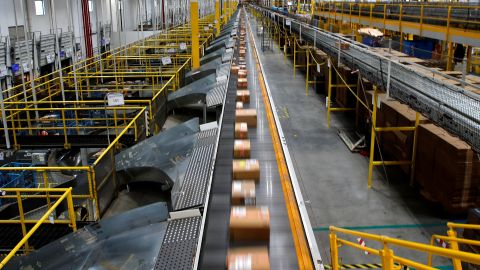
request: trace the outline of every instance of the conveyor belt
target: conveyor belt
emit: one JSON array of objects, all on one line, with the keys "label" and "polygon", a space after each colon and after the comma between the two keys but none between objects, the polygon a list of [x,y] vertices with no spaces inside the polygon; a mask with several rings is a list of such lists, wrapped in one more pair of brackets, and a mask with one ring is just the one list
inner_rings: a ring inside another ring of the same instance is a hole
[{"label": "conveyor belt", "polygon": [[[245,104],[246,108],[257,108],[258,119],[257,128],[249,128],[249,138],[251,142],[251,157],[259,160],[260,166],[260,181],[256,187],[257,206],[268,206],[270,211],[270,222],[271,236],[269,245],[271,269],[298,269],[298,264],[281,186],[277,164],[261,94],[258,84],[250,49],[248,45],[247,54],[247,62],[249,85],[251,96],[250,104]],[[199,269],[224,269],[226,265],[226,258],[229,245],[229,235],[228,230],[231,205],[230,201],[231,191],[235,112],[235,104],[237,75],[231,73],[226,99],[215,168],[210,195],[209,204],[202,248],[200,258]],[[238,52],[235,52],[235,57],[238,58]],[[249,45],[251,40],[247,38]]]},{"label": "conveyor belt", "polygon": [[[455,85],[445,83],[441,81],[442,75],[433,73],[431,77],[421,73],[410,66],[392,60],[391,67],[390,95],[395,98],[407,104],[417,111],[422,113],[435,123],[452,132],[469,143],[475,150],[480,151],[480,96]],[[383,56],[369,50],[367,46],[311,26],[301,21],[290,18],[291,22],[291,31],[299,34],[306,40],[314,42],[317,47],[336,59],[338,58],[338,45],[339,41],[350,43],[349,50],[340,50],[341,64],[347,65],[353,70],[359,70],[361,75],[367,79],[385,88],[388,80],[389,60]],[[275,22],[285,27],[287,17],[263,8],[258,8],[269,18],[274,18]]]}]

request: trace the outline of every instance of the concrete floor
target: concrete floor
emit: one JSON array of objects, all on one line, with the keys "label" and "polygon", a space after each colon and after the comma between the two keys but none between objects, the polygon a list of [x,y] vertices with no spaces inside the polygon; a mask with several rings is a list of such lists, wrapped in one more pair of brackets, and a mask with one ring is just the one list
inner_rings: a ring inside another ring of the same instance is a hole
[{"label": "concrete floor", "polygon": [[[373,189],[367,189],[368,158],[351,152],[346,147],[337,134],[337,129],[352,125],[353,121],[341,113],[335,113],[332,118],[332,128],[327,128],[326,119],[325,96],[317,95],[311,88],[308,97],[305,93],[305,78],[301,72],[297,70],[297,76],[293,77],[293,64],[291,59],[284,60],[283,53],[275,43],[272,51],[260,52],[260,59],[265,70],[265,76],[271,90],[277,110],[299,181],[303,191],[303,195],[308,204],[308,211],[324,263],[330,264],[329,244],[327,227],[331,225],[340,226],[368,226],[362,230],[369,233],[382,234],[398,238],[428,243],[432,233],[446,234],[446,228],[443,224],[447,221],[444,217],[409,187],[407,178],[394,173],[389,173],[388,182],[379,168],[374,174]],[[357,250],[343,248],[340,252],[342,263],[379,263],[380,259]],[[426,262],[426,254],[404,250],[395,250],[396,254],[405,256],[420,262]],[[433,264],[439,266],[450,265],[449,261],[442,259],[435,259]],[[256,21],[250,15],[253,32],[256,28]],[[380,247],[373,243],[366,241],[368,247]],[[258,47],[261,41],[255,33],[255,37]]]}]

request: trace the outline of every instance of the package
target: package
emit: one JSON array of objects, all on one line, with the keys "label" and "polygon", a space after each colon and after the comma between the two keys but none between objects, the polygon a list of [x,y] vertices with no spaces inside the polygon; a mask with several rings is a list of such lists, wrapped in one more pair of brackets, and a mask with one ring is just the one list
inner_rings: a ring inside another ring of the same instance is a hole
[{"label": "package", "polygon": [[[341,42],[340,45],[340,49],[343,50],[348,50],[349,48],[349,43],[343,42]],[[335,44],[335,48],[338,49],[339,45],[339,44],[337,41]]]},{"label": "package", "polygon": [[257,125],[257,114],[256,109],[237,109],[235,113],[235,121],[238,122],[245,122],[250,127],[256,127]]},{"label": "package", "polygon": [[227,261],[227,270],[270,270],[269,253],[267,246],[253,246],[251,247],[241,247],[231,248],[228,250]]},{"label": "package", "polygon": [[237,89],[247,89],[248,85],[248,81],[247,78],[238,78],[237,81]]},{"label": "package", "polygon": [[247,123],[242,122],[239,122],[235,123],[235,128],[234,135],[235,139],[247,139],[248,137],[248,127]]},{"label": "package", "polygon": [[255,183],[255,181],[251,180],[234,180],[232,183],[232,192],[231,199],[232,205],[241,205],[239,206],[245,205],[247,206],[256,204]]},{"label": "package", "polygon": [[239,66],[238,65],[232,64],[231,71],[233,74],[238,74],[239,68]]},{"label": "package", "polygon": [[236,97],[236,101],[240,101],[247,104],[250,102],[250,94],[249,90],[237,90]]},{"label": "package", "polygon": [[240,70],[236,73],[238,73],[238,77],[241,78],[247,78],[247,71],[245,70]]},{"label": "package", "polygon": [[241,180],[245,179],[254,180],[258,182],[260,179],[260,168],[259,161],[255,159],[235,159],[232,163],[232,168],[233,180]]},{"label": "package", "polygon": [[236,109],[243,109],[243,102],[239,101],[237,101],[236,104]]},{"label": "package", "polygon": [[239,65],[239,70],[246,70],[246,64],[239,64],[238,67]]},{"label": "package", "polygon": [[270,217],[268,207],[244,206],[234,206],[231,208],[230,219],[230,240],[233,242],[268,242],[270,234]]},{"label": "package", "polygon": [[244,140],[235,140],[234,143],[234,158],[250,158],[251,149],[250,146],[250,140],[246,139],[248,140],[242,139]]},{"label": "package", "polygon": [[246,53],[246,50],[244,49],[240,49],[239,52],[240,57],[245,57]]}]

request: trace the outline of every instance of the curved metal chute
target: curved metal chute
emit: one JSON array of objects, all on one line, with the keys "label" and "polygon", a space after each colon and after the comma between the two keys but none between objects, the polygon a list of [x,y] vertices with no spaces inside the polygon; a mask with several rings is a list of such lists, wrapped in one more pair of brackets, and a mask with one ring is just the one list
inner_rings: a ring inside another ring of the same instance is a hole
[{"label": "curved metal chute", "polygon": [[157,203],[134,209],[85,227],[32,252],[27,256],[18,256],[13,258],[5,268],[10,269],[27,269],[31,270],[38,269],[153,269],[162,244],[168,224],[167,220],[169,216],[167,204],[162,202]]},{"label": "curved metal chute", "polygon": [[177,180],[184,177],[190,155],[197,139],[196,135],[199,131],[199,122],[198,117],[190,120],[147,139],[117,154],[115,158],[116,162],[117,174],[119,178],[120,184],[127,184],[133,182],[156,182],[162,184],[162,190],[169,190]]}]

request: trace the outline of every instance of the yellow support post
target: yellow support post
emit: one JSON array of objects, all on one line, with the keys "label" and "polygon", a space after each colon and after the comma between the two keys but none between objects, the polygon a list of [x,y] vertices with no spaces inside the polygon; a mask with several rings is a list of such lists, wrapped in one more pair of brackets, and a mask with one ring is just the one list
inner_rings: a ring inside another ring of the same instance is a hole
[{"label": "yellow support post", "polygon": [[328,79],[327,77],[328,83],[327,98],[326,102],[327,108],[327,127],[330,128],[331,123],[331,103],[332,85],[332,66],[330,66],[334,63],[331,63],[329,58],[327,59],[328,71]]},{"label": "yellow support post", "polygon": [[[452,259],[452,262],[454,270],[462,270],[462,265],[460,260],[458,259]],[[457,238],[457,234],[455,230],[451,227],[450,228],[447,232],[447,235],[452,238]],[[450,248],[453,250],[458,251],[459,249],[458,242],[453,240],[451,241],[450,242]]]},{"label": "yellow support post", "polygon": [[453,70],[453,42],[447,42],[448,45],[447,62],[446,70],[449,71]]},{"label": "yellow support post", "polygon": [[220,5],[220,0],[216,0],[215,3],[215,18],[216,36],[218,36],[219,35],[221,30],[220,27],[221,26],[220,21],[220,12],[221,14]]},{"label": "yellow support post", "polygon": [[[17,202],[19,213],[19,217],[21,225],[22,230],[22,234],[24,238],[27,234],[27,232],[25,222],[24,212],[22,200],[21,196],[20,191],[17,190],[16,192]],[[24,246],[24,253],[27,254],[29,249],[28,239],[27,241],[26,239]]]},{"label": "yellow support post", "polygon": [[308,96],[309,80],[309,71],[310,61],[309,63],[310,59],[309,54],[310,54],[308,49],[307,48],[306,59],[306,92],[305,92],[307,97]]},{"label": "yellow support post", "polygon": [[383,243],[384,247],[382,251],[381,250],[382,262],[382,269],[387,270],[393,270],[394,268],[394,255],[392,250],[388,248],[388,244],[385,242]]},{"label": "yellow support post", "polygon": [[420,113],[417,112],[416,115],[415,126],[413,142],[412,157],[411,161],[410,180],[410,185],[413,186],[414,179],[414,175],[417,150],[418,134],[418,128],[420,121]]},{"label": "yellow support post", "polygon": [[372,186],[372,183],[373,169],[375,144],[376,130],[377,106],[378,100],[378,96],[377,87],[373,85],[374,91],[374,97],[372,117],[372,121],[371,126],[372,124],[371,133],[370,151],[369,160],[368,181],[368,186],[369,190]]},{"label": "yellow support post", "polygon": [[192,67],[195,69],[200,67],[200,61],[199,40],[199,36],[198,21],[199,17],[198,8],[198,0],[190,0],[190,13],[191,29],[192,37],[191,35],[192,49]]},{"label": "yellow support post", "polygon": [[338,246],[337,237],[335,233],[331,231],[329,236],[330,240],[331,264],[332,270],[339,270],[339,265],[338,250]]}]

